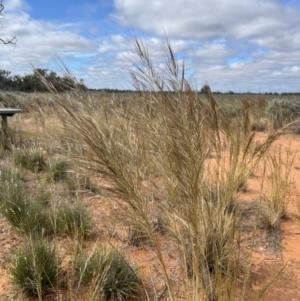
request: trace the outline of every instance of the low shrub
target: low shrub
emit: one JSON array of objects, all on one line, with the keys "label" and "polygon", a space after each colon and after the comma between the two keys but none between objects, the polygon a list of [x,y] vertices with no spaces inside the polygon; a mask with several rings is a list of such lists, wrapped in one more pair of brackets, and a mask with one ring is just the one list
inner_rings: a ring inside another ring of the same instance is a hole
[{"label": "low shrub", "polygon": [[281,127],[288,123],[289,123],[299,117],[299,106],[300,106],[299,102],[297,102],[289,100],[281,99],[275,99],[277,98],[270,100],[267,105],[267,112],[273,119],[273,127],[276,129]]}]

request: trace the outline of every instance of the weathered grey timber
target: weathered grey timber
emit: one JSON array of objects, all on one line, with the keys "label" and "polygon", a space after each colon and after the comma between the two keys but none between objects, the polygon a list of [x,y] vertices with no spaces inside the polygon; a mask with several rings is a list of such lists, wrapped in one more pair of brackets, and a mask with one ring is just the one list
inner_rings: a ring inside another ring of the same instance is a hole
[{"label": "weathered grey timber", "polygon": [[20,109],[5,108],[1,108],[0,110],[0,114],[2,117],[2,130],[4,138],[3,145],[4,149],[9,149],[9,145],[8,140],[9,140],[8,133],[8,126],[7,117],[11,117],[15,114],[18,113],[22,113],[22,110]]}]

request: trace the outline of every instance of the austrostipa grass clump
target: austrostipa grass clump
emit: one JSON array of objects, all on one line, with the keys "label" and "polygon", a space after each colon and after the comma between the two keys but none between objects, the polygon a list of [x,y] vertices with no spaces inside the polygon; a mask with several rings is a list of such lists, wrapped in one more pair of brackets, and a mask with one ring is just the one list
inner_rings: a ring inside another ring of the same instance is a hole
[{"label": "austrostipa grass clump", "polygon": [[122,301],[127,299],[136,297],[142,283],[138,276],[137,272],[123,256],[115,250],[109,250],[101,248],[103,249],[94,250],[90,255],[84,253],[80,254],[75,264],[77,273],[78,281],[83,284],[90,285],[90,296],[91,300],[103,300]]},{"label": "austrostipa grass clump", "polygon": [[80,203],[74,204],[69,204],[67,203],[53,209],[52,216],[54,228],[54,231],[59,234],[65,234],[71,237],[75,238],[79,240],[82,239],[87,238],[92,231],[93,225],[92,215],[90,211],[87,207]]},{"label": "austrostipa grass clump", "polygon": [[46,240],[42,238],[36,239],[29,239],[26,244],[13,254],[9,270],[14,284],[21,293],[25,296],[38,296],[39,300],[43,300],[44,294],[54,291],[59,271],[59,261],[54,247]]},{"label": "austrostipa grass clump", "polygon": [[51,232],[51,227],[46,208],[48,201],[48,195],[42,190],[33,198],[29,197],[25,191],[23,181],[17,173],[5,171],[1,174],[0,181],[0,212],[10,223],[14,227],[22,234],[29,235],[39,235],[43,233]]},{"label": "austrostipa grass clump", "polygon": [[13,157],[15,165],[31,171],[34,172],[41,172],[46,170],[48,166],[47,160],[43,150],[34,148],[29,149],[16,148],[13,152]]},{"label": "austrostipa grass clump", "polygon": [[[57,93],[52,85],[41,78],[56,98],[57,114],[65,128],[68,144],[85,146],[85,152],[68,152],[74,161],[96,175],[101,193],[111,201],[112,207],[117,208],[116,213],[121,212],[119,222],[139,230],[149,241],[156,260],[160,263],[159,275],[163,278],[169,300],[175,300],[175,295],[179,294],[182,299],[193,301],[202,298],[210,301],[221,300],[235,300],[238,284],[240,257],[240,216],[238,208],[238,194],[246,187],[248,175],[252,172],[252,168],[267,154],[270,147],[283,131],[272,132],[260,143],[255,143],[255,132],[251,131],[250,102],[242,102],[240,113],[230,121],[208,89],[206,99],[202,99],[185,78],[185,65],[177,62],[176,57],[168,40],[165,49],[166,56],[163,61],[155,62],[145,44],[135,39],[134,45],[136,53],[130,73],[133,84],[139,94],[139,102],[132,101],[122,105],[99,105],[93,100],[93,96],[81,90],[69,74],[72,96]],[[164,255],[165,246],[159,231],[153,231],[153,216],[159,213],[163,214],[164,226],[172,247],[178,255],[179,264],[175,274],[180,276],[180,284],[174,285],[173,276]],[[242,300],[245,292],[240,295]]]}]

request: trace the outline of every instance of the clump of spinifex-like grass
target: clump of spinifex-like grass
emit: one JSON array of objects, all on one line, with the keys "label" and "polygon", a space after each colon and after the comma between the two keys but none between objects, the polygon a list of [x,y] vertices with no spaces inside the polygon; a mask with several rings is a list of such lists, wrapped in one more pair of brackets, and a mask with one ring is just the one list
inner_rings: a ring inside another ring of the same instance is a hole
[{"label": "clump of spinifex-like grass", "polygon": [[48,166],[47,160],[43,150],[38,148],[38,149],[35,148],[27,149],[18,148],[13,150],[13,159],[16,166],[19,166],[31,171],[36,172],[41,172],[46,170]]},{"label": "clump of spinifex-like grass", "polygon": [[[142,43],[136,40],[134,45],[138,56],[134,59],[131,74],[133,83],[140,96],[138,104],[133,102],[125,106],[113,105],[99,106],[86,91],[81,91],[70,75],[70,84],[73,88],[73,98],[57,93],[51,84],[42,79],[47,87],[56,96],[56,103],[59,107],[58,114],[66,130],[66,140],[71,144],[85,145],[85,152],[75,152],[73,158],[78,164],[98,174],[101,192],[111,199],[112,203],[122,210],[122,215],[133,228],[139,230],[151,245],[161,265],[161,273],[165,280],[169,299],[174,301],[175,291],[168,266],[163,253],[163,244],[159,237],[160,233],[153,230],[153,213],[162,213],[165,227],[170,239],[180,255],[181,264],[179,270],[183,293],[181,297],[187,300],[199,300],[201,296],[208,300],[235,300],[236,294],[240,248],[239,242],[240,222],[236,193],[245,186],[247,177],[253,165],[266,155],[271,145],[282,132],[272,132],[265,141],[259,144],[254,142],[255,132],[251,132],[250,115],[250,102],[242,102],[242,115],[229,122],[227,115],[223,113],[208,89],[207,100],[202,100],[186,80],[184,64],[180,66],[168,41],[166,45],[166,57],[163,63],[153,61],[147,47]],[[158,201],[154,201],[151,197],[155,190]],[[212,193],[212,188],[216,189],[217,193]]]},{"label": "clump of spinifex-like grass", "polygon": [[0,212],[18,231],[27,235],[32,235],[51,232],[51,227],[46,208],[48,201],[48,196],[46,192],[42,190],[33,198],[29,198],[24,189],[24,183],[17,174],[6,171],[1,173],[0,186],[1,190],[0,195]]},{"label": "clump of spinifex-like grass", "polygon": [[127,299],[136,297],[139,289],[142,283],[136,271],[124,257],[115,250],[99,249],[93,251],[90,255],[83,253],[78,256],[75,266],[79,283],[90,286],[90,294],[89,296],[90,300],[111,300],[122,301]]},{"label": "clump of spinifex-like grass", "polygon": [[12,277],[13,282],[21,293],[28,296],[37,295],[39,300],[43,300],[44,295],[48,292],[53,291],[55,287],[59,270],[59,261],[57,257],[55,249],[49,242],[42,238],[34,239],[30,238],[28,242],[26,242],[25,246],[21,248],[13,254],[11,264],[9,269]]},{"label": "clump of spinifex-like grass", "polygon": [[56,208],[52,209],[52,221],[55,232],[59,234],[65,234],[79,240],[86,238],[91,232],[93,228],[93,224],[92,215],[88,208],[82,204],[78,203],[73,205],[66,203]]}]

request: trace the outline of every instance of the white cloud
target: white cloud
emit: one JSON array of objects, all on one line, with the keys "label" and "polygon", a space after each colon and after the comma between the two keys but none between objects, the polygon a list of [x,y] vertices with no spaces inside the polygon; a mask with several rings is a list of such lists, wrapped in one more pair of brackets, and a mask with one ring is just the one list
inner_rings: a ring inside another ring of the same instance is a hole
[{"label": "white cloud", "polygon": [[[139,0],[114,0],[115,10],[113,17],[121,27],[116,28],[114,23],[111,32],[107,29],[97,28],[92,19],[87,22],[67,22],[59,21],[47,22],[31,19],[29,7],[24,0],[7,0],[6,18],[0,32],[1,37],[17,36],[18,40],[17,47],[0,44],[0,69],[10,70],[14,73],[21,74],[31,72],[28,61],[40,68],[52,68],[55,57],[54,52],[58,53],[78,78],[83,78],[88,86],[95,88],[114,88],[125,89],[132,88],[128,79],[128,70],[131,66],[130,60],[137,58],[130,35],[124,36],[124,27],[136,32],[144,39],[150,54],[159,69],[163,67],[165,53],[164,36],[168,36],[175,52],[180,60],[184,57],[188,76],[199,89],[206,82],[211,85],[212,90],[243,92],[288,91],[298,91],[300,83],[300,31],[299,22],[300,8],[291,1],[289,6],[285,6],[278,0],[213,0],[209,1],[199,0],[153,0],[146,2]],[[92,15],[96,6],[88,6],[82,13]],[[100,35],[105,31],[106,35]]]},{"label": "white cloud", "polygon": [[[256,39],[282,37],[282,35],[289,37],[288,43],[292,43],[292,35],[299,31],[299,21],[300,9],[296,7],[288,7],[275,0],[213,0],[209,1],[197,0],[179,0],[149,1],[145,6],[143,1],[137,0],[115,0],[116,11],[112,16],[122,25],[134,27],[152,34],[164,36],[166,31],[172,37],[184,38],[202,40],[214,40],[222,38],[228,41],[239,39],[244,39],[255,40]],[[281,46],[279,42],[277,46]]]},{"label": "white cloud", "polygon": [[189,56],[201,61],[206,64],[219,64],[221,63],[226,64],[227,57],[228,58],[238,54],[238,50],[236,49],[230,48],[226,45],[223,43],[211,43],[213,44],[209,44],[203,45],[199,44],[196,49],[191,49],[187,52]]},{"label": "white cloud", "polygon": [[14,36],[18,38],[17,46],[5,45],[6,46],[0,44],[0,65],[3,66],[3,64],[9,57],[9,65],[6,64],[7,68],[15,73],[22,73],[22,70],[30,70],[28,61],[39,67],[41,66],[48,67],[55,56],[54,53],[57,52],[62,58],[69,53],[82,54],[93,53],[95,50],[91,41],[76,33],[66,30],[61,30],[59,24],[34,20],[30,16],[28,13],[21,11],[17,13],[8,13],[5,22],[1,35],[4,38],[8,38]]},{"label": "white cloud", "polygon": [[7,1],[4,1],[3,4],[5,7],[4,13],[5,12],[9,12],[21,10],[27,10],[29,9],[29,5],[23,0],[11,0]]},{"label": "white cloud", "polygon": [[[166,33],[170,38],[179,39],[185,43],[184,51],[187,57],[187,67],[194,71],[194,77],[196,81],[211,83],[217,89],[222,90],[235,89],[239,91],[251,90],[256,91],[266,88],[270,90],[295,91],[299,90],[299,72],[300,30],[299,23],[300,7],[291,2],[288,6],[277,0],[213,0],[209,1],[197,0],[160,0],[149,1],[146,6],[141,0],[115,0],[116,12],[111,16],[121,25],[135,28],[150,35],[164,37]],[[288,83],[284,82],[289,78]]]},{"label": "white cloud", "polygon": [[259,60],[252,62],[234,62],[228,66],[220,65],[215,68],[211,67],[204,67],[200,70],[196,70],[195,78],[201,81],[207,81],[211,86],[212,90],[218,90],[225,91],[232,90],[236,92],[264,92],[273,91],[282,92],[299,91],[300,87],[299,79],[300,75],[299,60],[298,62],[298,66],[291,66],[287,67],[285,62],[281,62],[272,54],[267,54]]}]

